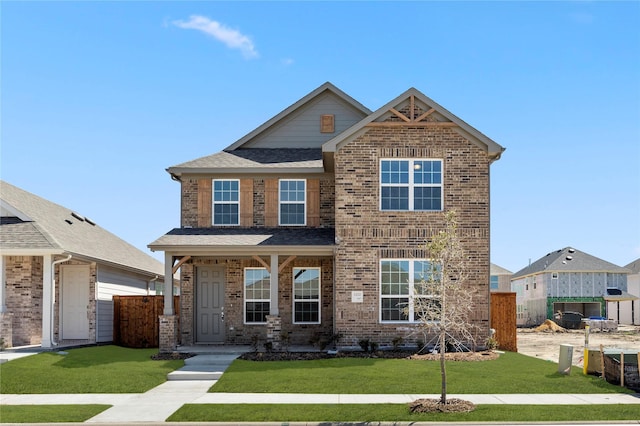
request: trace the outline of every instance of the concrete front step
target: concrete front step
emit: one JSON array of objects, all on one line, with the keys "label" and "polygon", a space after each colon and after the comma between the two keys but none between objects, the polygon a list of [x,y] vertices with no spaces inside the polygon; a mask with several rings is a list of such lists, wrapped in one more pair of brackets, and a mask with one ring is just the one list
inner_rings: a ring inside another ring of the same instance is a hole
[{"label": "concrete front step", "polygon": [[236,354],[202,354],[186,359],[183,367],[175,371],[168,373],[167,379],[172,381],[177,380],[218,380],[231,363],[240,355]]}]

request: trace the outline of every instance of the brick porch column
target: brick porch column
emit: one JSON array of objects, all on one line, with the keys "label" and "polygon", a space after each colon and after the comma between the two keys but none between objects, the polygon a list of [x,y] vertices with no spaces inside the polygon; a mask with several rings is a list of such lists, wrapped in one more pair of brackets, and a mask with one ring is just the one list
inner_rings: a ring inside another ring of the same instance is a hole
[{"label": "brick porch column", "polygon": [[280,316],[274,315],[266,315],[267,322],[266,327],[266,341],[272,343],[272,349],[278,352],[281,348],[281,339],[282,321]]},{"label": "brick porch column", "polygon": [[177,347],[178,320],[176,315],[161,315],[159,318],[159,352],[163,353],[174,352]]}]

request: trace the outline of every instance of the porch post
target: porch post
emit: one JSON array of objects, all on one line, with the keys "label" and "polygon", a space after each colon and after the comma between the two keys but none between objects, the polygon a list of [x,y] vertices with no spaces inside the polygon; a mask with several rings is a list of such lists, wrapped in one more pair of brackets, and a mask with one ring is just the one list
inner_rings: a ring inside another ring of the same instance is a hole
[{"label": "porch post", "polygon": [[178,339],[178,323],[176,315],[174,314],[173,297],[173,254],[165,251],[165,257],[164,270],[165,274],[164,281],[164,305],[163,314],[159,318],[159,352],[164,353],[172,352],[176,350]]},{"label": "porch post", "polygon": [[270,315],[275,316],[279,316],[278,295],[279,272],[278,269],[278,254],[271,254],[270,265]]},{"label": "porch post", "polygon": [[6,291],[5,286],[6,286],[5,281],[5,271],[4,256],[0,255],[0,310],[0,314],[6,313],[5,295]]},{"label": "porch post", "polygon": [[53,313],[53,301],[55,289],[52,288],[52,281],[54,272],[52,268],[52,255],[46,253],[43,257],[43,280],[42,284],[43,288],[42,315],[42,333],[41,344],[42,348],[51,348],[53,344],[51,337],[53,333],[52,315]]},{"label": "porch post", "polygon": [[163,315],[174,315],[173,298],[173,257],[172,253],[165,252],[164,268],[164,308]]}]

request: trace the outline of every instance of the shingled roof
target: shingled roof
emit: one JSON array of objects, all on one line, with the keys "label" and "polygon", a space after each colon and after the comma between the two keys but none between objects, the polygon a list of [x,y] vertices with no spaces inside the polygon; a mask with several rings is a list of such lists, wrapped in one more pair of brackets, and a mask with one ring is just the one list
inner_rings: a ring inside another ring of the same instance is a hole
[{"label": "shingled roof", "polygon": [[335,243],[335,230],[331,228],[309,228],[305,227],[293,228],[267,228],[263,227],[243,228],[221,227],[223,228],[175,228],[148,245],[153,251],[170,249],[175,251],[181,249],[212,251],[219,251],[226,254],[231,254],[234,250],[244,251],[248,248],[252,248],[252,253],[260,254],[261,249],[266,253],[270,253],[277,249],[289,251],[293,254],[302,254],[307,251],[320,252],[331,254]]},{"label": "shingled roof", "polygon": [[524,268],[514,274],[512,279],[544,272],[598,272],[621,273],[628,273],[631,271],[571,247],[567,247],[556,251],[551,252]]},{"label": "shingled roof", "polygon": [[68,253],[84,259],[106,263],[127,268],[146,275],[165,275],[162,263],[101,227],[88,218],[67,208],[32,194],[6,182],[0,180],[0,199],[3,216],[0,222],[0,249],[6,253],[20,253],[24,255],[41,255],[45,253]]}]

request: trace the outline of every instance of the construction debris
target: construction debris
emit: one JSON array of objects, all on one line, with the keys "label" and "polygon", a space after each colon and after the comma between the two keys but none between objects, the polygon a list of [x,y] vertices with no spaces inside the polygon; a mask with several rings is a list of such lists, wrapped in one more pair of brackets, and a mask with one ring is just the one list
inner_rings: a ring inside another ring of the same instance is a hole
[{"label": "construction debris", "polygon": [[567,332],[567,330],[556,323],[554,321],[547,319],[539,326],[534,329],[534,331],[539,332]]}]

